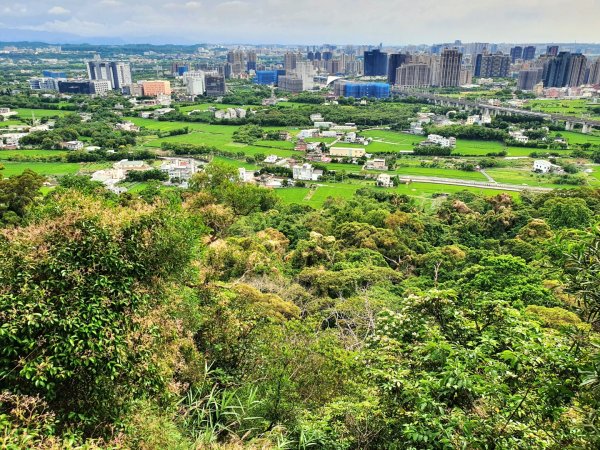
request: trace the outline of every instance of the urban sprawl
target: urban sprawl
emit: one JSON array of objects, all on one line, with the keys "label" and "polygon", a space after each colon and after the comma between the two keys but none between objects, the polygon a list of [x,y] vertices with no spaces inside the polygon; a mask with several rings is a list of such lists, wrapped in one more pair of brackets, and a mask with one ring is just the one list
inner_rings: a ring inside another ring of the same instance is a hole
[{"label": "urban sprawl", "polygon": [[[529,189],[542,191],[567,185],[595,184],[597,142],[595,134],[600,122],[600,46],[571,44],[508,45],[458,42],[428,46],[394,47],[374,46],[228,46],[206,45],[195,47],[149,46],[48,46],[8,45],[0,50],[0,61],[6,76],[0,112],[6,123],[0,130],[0,150],[52,149],[72,152],[61,159],[81,164],[78,173],[86,173],[115,192],[126,192],[133,184],[126,181],[149,181],[130,172],[150,172],[166,186],[187,186],[190,178],[212,160],[233,164],[241,180],[273,188],[298,187],[309,190],[303,200],[310,202],[317,190],[335,195],[333,187],[353,185],[352,190],[369,181],[380,187],[392,188],[413,183],[437,184],[442,194],[448,186],[519,191]],[[79,114],[78,123],[102,121],[92,114],[102,100],[109,100],[112,132],[129,136],[129,143],[116,145],[78,133],[62,133],[64,114]],[[82,164],[92,161],[105,164],[96,171]],[[63,135],[56,143],[43,137]],[[361,111],[378,111],[365,119]],[[58,179],[50,169],[50,185]],[[46,156],[36,158],[37,163],[48,162]],[[578,111],[570,111],[568,104],[578,105]],[[11,154],[11,162],[24,159]],[[228,125],[226,133],[216,127]]]}]

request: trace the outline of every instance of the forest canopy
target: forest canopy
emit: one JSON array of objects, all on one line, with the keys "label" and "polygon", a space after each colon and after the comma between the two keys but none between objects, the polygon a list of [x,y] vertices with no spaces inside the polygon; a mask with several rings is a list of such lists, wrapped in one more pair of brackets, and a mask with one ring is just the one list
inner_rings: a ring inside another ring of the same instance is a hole
[{"label": "forest canopy", "polygon": [[535,194],[484,196],[465,191],[442,198],[435,209],[424,209],[414,199],[381,189],[361,188],[350,200],[328,199],[321,209],[281,203],[270,190],[238,183],[233,170],[213,163],[192,179],[189,188],[116,195],[83,177],[67,176],[53,192],[41,195],[42,178],[32,172],[0,181],[0,445],[4,448],[129,448],[152,449],[214,448],[365,449],[595,449],[600,445],[598,409],[600,402],[600,276],[600,191],[584,188]]}]

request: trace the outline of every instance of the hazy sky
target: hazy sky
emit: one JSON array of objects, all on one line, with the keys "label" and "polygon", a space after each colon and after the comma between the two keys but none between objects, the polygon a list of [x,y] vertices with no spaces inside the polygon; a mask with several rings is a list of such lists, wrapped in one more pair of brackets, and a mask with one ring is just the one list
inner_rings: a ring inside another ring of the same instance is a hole
[{"label": "hazy sky", "polygon": [[76,34],[88,37],[115,37],[138,41],[145,37],[159,38],[169,42],[278,43],[385,43],[383,45],[444,42],[460,39],[464,42],[600,42],[600,0],[427,0],[151,0],[133,2],[128,0],[0,0],[0,27]]}]

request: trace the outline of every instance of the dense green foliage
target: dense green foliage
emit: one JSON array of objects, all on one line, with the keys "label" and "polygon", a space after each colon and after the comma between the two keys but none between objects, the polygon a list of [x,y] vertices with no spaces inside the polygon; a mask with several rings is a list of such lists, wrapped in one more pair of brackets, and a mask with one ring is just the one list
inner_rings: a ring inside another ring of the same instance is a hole
[{"label": "dense green foliage", "polygon": [[123,131],[115,131],[110,124],[118,121],[117,117],[110,113],[93,116],[92,120],[88,122],[83,122],[80,116],[76,114],[68,114],[63,117],[56,120],[54,129],[47,131],[35,131],[22,138],[21,145],[50,149],[56,149],[61,148],[61,144],[66,141],[70,141],[82,138],[86,138],[91,145],[113,149],[124,148],[135,144],[135,134]]},{"label": "dense green foliage", "polygon": [[167,181],[169,178],[168,173],[164,172],[159,169],[150,169],[152,170],[140,171],[129,171],[126,177],[126,181],[131,182],[142,182],[152,180]]},{"label": "dense green foliage", "polygon": [[67,177],[51,195],[39,197],[39,182],[31,172],[5,181],[2,190],[17,220],[5,220],[0,249],[0,376],[3,382],[0,397],[0,442],[4,447],[221,448],[440,449],[468,448],[497,449],[595,448],[599,445],[597,409],[600,404],[598,340],[600,286],[598,282],[598,232],[593,226],[600,211],[600,192],[586,189],[522,195],[518,202],[505,195],[488,198],[464,192],[445,198],[433,212],[422,212],[411,198],[382,190],[360,189],[352,200],[328,200],[320,211],[298,205],[282,206],[271,191],[238,182],[233,168],[212,164],[194,177],[188,191],[118,196],[81,177]]},{"label": "dense green foliage", "polygon": [[[495,117],[487,126],[427,126],[429,132],[460,138],[456,150],[414,145],[422,138],[400,134],[421,111],[463,121],[472,113],[424,103],[416,98],[379,100],[339,99],[339,104],[325,102],[323,91],[289,95],[290,103],[261,107],[272,90],[236,79],[221,105],[214,99],[187,100],[154,122],[138,118],[142,130],[136,134],[119,130],[116,124],[138,113],[118,94],[96,99],[78,95],[67,101],[28,95],[0,96],[3,105],[38,110],[42,123],[56,122],[52,130],[32,132],[20,142],[31,149],[3,152],[4,161],[62,161],[82,174],[110,166],[107,162],[124,159],[156,160],[157,155],[191,155],[207,161],[229,161],[230,165],[211,163],[193,177],[186,190],[160,185],[167,176],[158,170],[128,173],[131,191],[117,196],[86,176],[42,177],[31,171],[0,180],[0,448],[133,448],[146,449],[239,448],[336,449],[594,449],[599,447],[600,367],[600,230],[600,191],[586,188],[488,197],[442,186],[423,195],[412,185],[373,190],[375,173],[359,170],[366,158],[312,163],[325,172],[318,188],[311,182],[277,192],[305,200],[349,187],[345,199],[319,199],[320,210],[281,202],[275,191],[239,182],[236,166],[291,178],[291,168],[262,163],[271,152],[303,161],[303,153],[293,152],[294,142],[278,142],[281,132],[312,126],[311,113],[340,124],[355,123],[363,135],[374,139],[367,150],[385,159],[396,182],[401,173],[452,174],[471,179],[478,164],[503,183],[502,169],[511,169],[512,184],[595,184],[596,173],[584,174],[586,159],[600,160],[595,139],[566,133],[564,143],[548,132],[561,126],[518,116]],[[529,161],[511,161],[499,157],[527,153],[507,133],[522,128],[531,146],[554,151],[533,154],[562,166],[566,175],[532,175]],[[209,106],[252,105],[244,119],[216,120]],[[52,151],[73,138],[102,148],[92,151]],[[498,98],[512,98],[511,90],[502,90]],[[24,115],[16,120],[27,125],[32,119]],[[417,158],[400,154],[414,148]],[[149,66],[138,77],[153,72]],[[124,47],[125,53],[142,47]]]}]

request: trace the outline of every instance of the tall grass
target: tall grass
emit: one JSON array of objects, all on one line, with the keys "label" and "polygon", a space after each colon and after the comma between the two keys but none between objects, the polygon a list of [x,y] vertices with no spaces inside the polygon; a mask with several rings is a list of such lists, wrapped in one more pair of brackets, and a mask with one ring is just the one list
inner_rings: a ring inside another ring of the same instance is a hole
[{"label": "tall grass", "polygon": [[179,403],[180,413],[183,423],[183,428],[193,437],[198,445],[210,445],[229,440],[243,441],[254,435],[267,421],[261,417],[257,417],[252,414],[261,404],[257,397],[257,391],[255,387],[243,389],[239,388],[226,389],[212,383],[207,375],[199,386],[191,389]]}]

